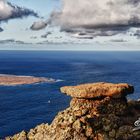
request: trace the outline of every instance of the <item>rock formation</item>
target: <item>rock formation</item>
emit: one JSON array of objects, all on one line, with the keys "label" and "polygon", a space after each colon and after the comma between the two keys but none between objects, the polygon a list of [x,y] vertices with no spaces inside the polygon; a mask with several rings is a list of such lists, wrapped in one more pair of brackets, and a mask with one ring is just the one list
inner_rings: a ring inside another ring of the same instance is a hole
[{"label": "rock formation", "polygon": [[63,111],[58,114],[50,125],[46,124],[42,124],[33,129],[26,133],[24,131],[11,137],[7,137],[6,140],[140,140],[140,129],[136,130],[134,124],[135,120],[136,122],[140,116],[140,101],[127,101],[126,95],[133,93],[134,89],[133,86],[126,84],[122,84],[100,83],[96,83],[94,84],[87,84],[75,86],[69,86],[61,88],[61,92],[65,93],[73,97],[70,103],[70,107]]},{"label": "rock formation", "polygon": [[75,98],[94,99],[92,98],[101,97],[105,97],[110,96],[114,98],[115,98],[115,95],[117,99],[118,98],[124,96],[125,96],[130,93],[133,93],[134,89],[133,90],[133,86],[126,84],[116,84],[100,82],[100,83],[85,84],[76,86],[70,86],[62,87],[61,90],[62,93],[66,93],[66,94],[71,96]]}]

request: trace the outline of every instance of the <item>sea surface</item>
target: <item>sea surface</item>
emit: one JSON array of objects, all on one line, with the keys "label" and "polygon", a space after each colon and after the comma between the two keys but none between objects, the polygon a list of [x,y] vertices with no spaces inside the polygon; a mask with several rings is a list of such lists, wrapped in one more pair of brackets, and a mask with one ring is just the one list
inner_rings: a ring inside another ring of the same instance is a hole
[{"label": "sea surface", "polygon": [[65,95],[61,94],[59,90],[61,86],[70,85],[75,85],[83,83],[96,82],[101,82],[101,81],[117,83],[120,82],[126,82],[131,84],[135,86],[135,94],[128,96],[128,98],[135,99],[140,98],[140,52],[96,52],[92,52],[56,51],[0,51],[0,74],[7,74],[29,76],[45,77],[57,79],[60,79],[60,81],[55,83],[47,84],[49,83],[44,83],[28,85],[16,86],[0,86],[0,138],[17,133],[24,129],[24,130],[28,130],[34,127],[39,124],[44,123],[50,123],[58,112],[68,107],[71,98]]}]

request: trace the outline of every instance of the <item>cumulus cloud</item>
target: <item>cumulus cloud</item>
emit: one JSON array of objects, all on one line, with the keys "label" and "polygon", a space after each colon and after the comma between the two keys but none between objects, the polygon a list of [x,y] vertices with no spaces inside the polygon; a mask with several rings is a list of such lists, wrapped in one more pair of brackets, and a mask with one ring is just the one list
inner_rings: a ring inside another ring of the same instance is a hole
[{"label": "cumulus cloud", "polygon": [[30,28],[32,30],[40,30],[45,28],[48,24],[46,21],[39,20],[41,21],[34,22]]},{"label": "cumulus cloud", "polygon": [[93,36],[103,35],[104,36],[109,36],[114,35],[120,33],[125,33],[129,28],[134,27],[139,27],[140,25],[140,0],[89,0],[63,0],[63,6],[61,11],[57,12],[53,12],[50,19],[51,20],[51,24],[58,25],[61,27],[61,31],[71,32],[75,32],[75,33],[79,32],[83,32],[83,31],[89,34],[93,33]]},{"label": "cumulus cloud", "polygon": [[14,5],[6,0],[0,0],[0,22],[2,21],[6,21],[10,19],[16,18],[20,18],[25,17],[31,15],[37,17],[38,17],[38,14],[32,10],[26,8],[20,7],[16,5]]}]

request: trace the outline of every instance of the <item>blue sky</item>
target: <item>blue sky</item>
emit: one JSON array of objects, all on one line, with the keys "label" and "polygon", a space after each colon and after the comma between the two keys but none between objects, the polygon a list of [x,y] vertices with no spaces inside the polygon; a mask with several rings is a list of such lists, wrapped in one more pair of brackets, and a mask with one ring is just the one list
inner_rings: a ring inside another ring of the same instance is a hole
[{"label": "blue sky", "polygon": [[[9,2],[14,5],[28,9],[38,13],[39,17],[31,16],[29,15],[25,17],[21,18],[16,18],[5,20],[1,19],[1,14],[0,17],[0,28],[4,29],[0,34],[0,49],[17,49],[19,45],[23,46],[23,49],[36,49],[38,50],[37,46],[39,46],[39,49],[57,50],[61,49],[72,50],[118,50],[140,50],[139,42],[140,44],[139,15],[135,15],[135,13],[140,13],[139,7],[140,3],[139,3],[134,7],[132,3],[124,3],[128,0],[116,0],[119,2],[115,2],[111,6],[113,5],[112,14],[110,18],[108,18],[108,11],[110,11],[104,2],[100,0],[98,2],[94,2],[91,0],[84,0],[81,2],[78,0],[76,5],[74,0],[62,0],[64,1],[56,0],[43,0],[39,1],[31,0],[0,0],[2,1]],[[41,30],[37,30],[35,31],[30,29],[34,22],[42,21],[46,22],[50,17],[50,16],[54,11],[57,18],[56,22],[53,18],[52,23],[56,24],[50,24],[45,28]],[[133,16],[137,18],[137,27],[135,26],[135,22],[128,18]],[[99,9],[97,9],[90,6],[98,5]],[[123,26],[118,28],[119,22],[121,22]],[[10,48],[9,46],[14,43],[15,47]],[[127,12],[126,7],[129,7],[130,5],[129,12]],[[103,25],[103,27],[98,28],[98,25]],[[85,44],[85,48],[79,44]],[[104,25],[108,25],[107,28],[104,28]],[[103,11],[104,14],[101,15],[99,14]],[[116,25],[115,29],[112,25]],[[45,35],[47,35],[46,37],[40,37]],[[105,0],[106,3],[110,0]],[[126,8],[121,8],[121,5]],[[117,12],[116,7],[119,7]],[[130,21],[133,23],[129,25]],[[96,14],[93,10],[97,11]],[[86,11],[83,13],[80,11]],[[93,16],[91,18],[92,12]],[[89,27],[92,25],[92,28]],[[105,12],[102,10],[106,10]],[[21,42],[16,41],[23,41]],[[128,15],[125,14],[128,13]],[[54,45],[57,44],[57,46]]]},{"label": "blue sky", "polygon": [[[46,32],[46,30],[38,31],[36,32],[29,29],[33,22],[36,21],[40,20],[41,19],[34,17],[30,16],[22,19],[17,19],[9,20],[9,21],[5,23],[1,23],[1,27],[5,30],[4,31],[0,33],[0,39],[13,39],[20,40],[28,42],[37,42],[42,41],[39,37],[38,39],[38,40],[31,39],[32,36],[36,36],[40,37],[40,36]],[[49,16],[51,12],[55,9],[59,9],[60,7],[60,2],[59,2],[56,0],[44,0],[40,1],[28,0],[9,0],[9,2],[10,2],[17,5],[22,7],[26,7],[30,9],[32,9],[36,12],[42,17],[46,20]],[[51,30],[50,28],[49,30]]]}]

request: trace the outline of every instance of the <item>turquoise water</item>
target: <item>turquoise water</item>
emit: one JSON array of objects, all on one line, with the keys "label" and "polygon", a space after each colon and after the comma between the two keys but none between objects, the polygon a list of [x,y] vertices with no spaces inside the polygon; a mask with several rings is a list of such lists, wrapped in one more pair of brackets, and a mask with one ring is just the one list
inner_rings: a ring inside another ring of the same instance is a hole
[{"label": "turquoise water", "polygon": [[64,95],[60,93],[59,88],[66,85],[73,85],[90,82],[98,82],[102,81],[119,83],[117,82],[126,82],[131,84],[135,86],[135,94],[128,97],[129,98],[138,99],[140,96],[140,52],[73,52],[57,51],[59,52],[51,51],[0,51],[0,74],[24,75],[29,76],[38,76],[64,80],[59,82],[50,84],[46,83],[19,86],[9,87],[0,86],[0,139],[8,135],[12,135],[23,130],[28,130],[32,128],[41,123],[46,122],[51,123],[55,115],[60,111],[64,109],[69,106],[70,97]]}]

